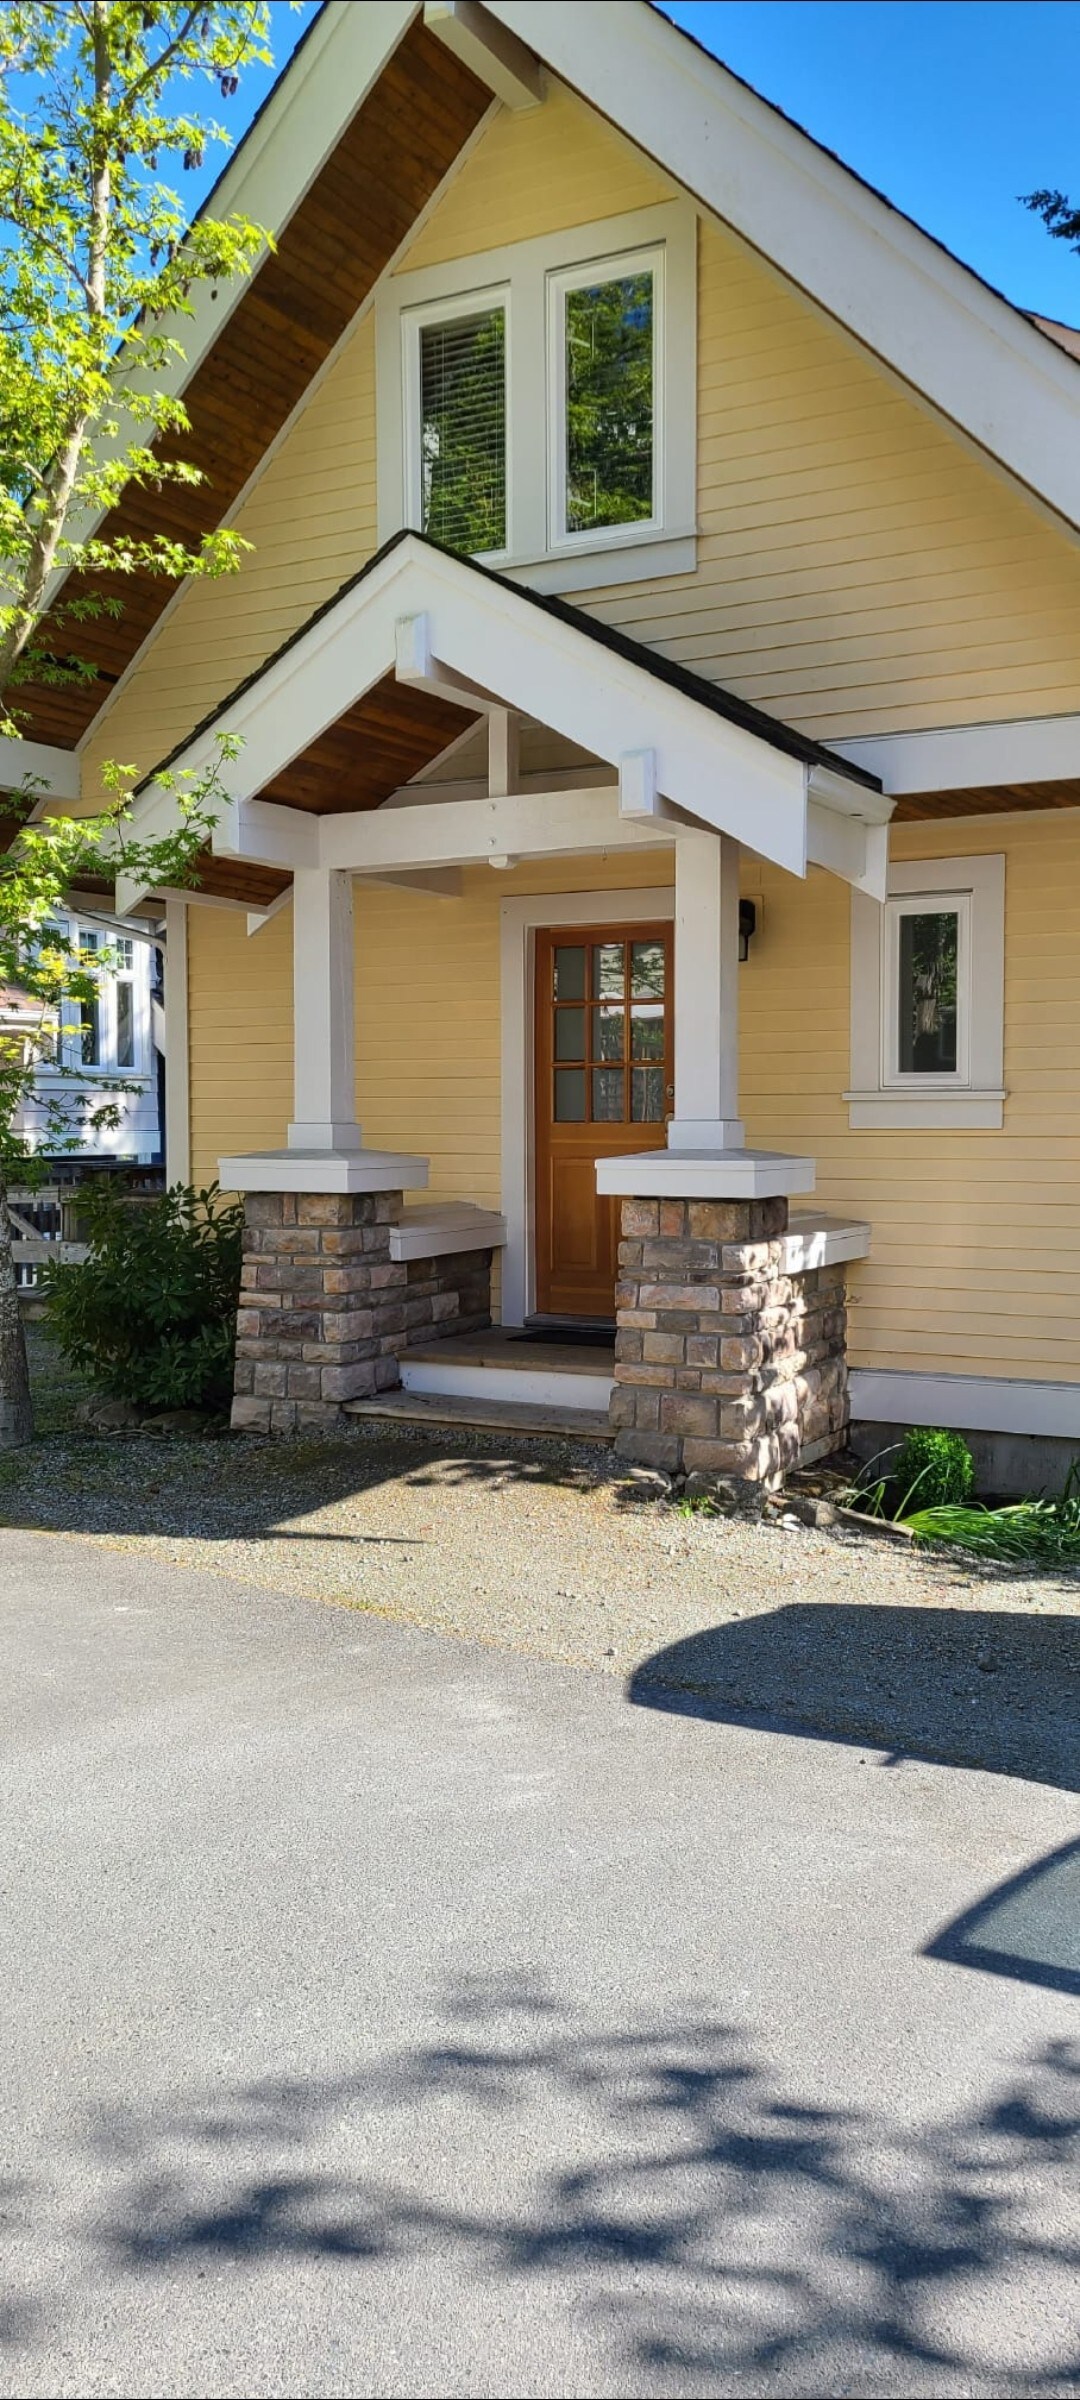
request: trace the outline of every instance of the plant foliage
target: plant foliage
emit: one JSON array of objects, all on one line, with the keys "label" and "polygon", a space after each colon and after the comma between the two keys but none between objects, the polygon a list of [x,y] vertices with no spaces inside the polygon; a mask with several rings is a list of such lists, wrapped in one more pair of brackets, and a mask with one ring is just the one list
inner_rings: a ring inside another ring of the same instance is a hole
[{"label": "plant foliage", "polygon": [[917,1542],[947,1543],[1003,1564],[1080,1565],[1080,1497],[1077,1493],[1074,1468],[1061,1497],[1029,1499],[999,1508],[947,1506],[918,1510],[905,1520]]},{"label": "plant foliage", "polygon": [[243,1207],[222,1200],[216,1185],[199,1192],[179,1184],[152,1202],[125,1200],[110,1181],[89,1187],[82,1208],[91,1253],[84,1264],[51,1266],[45,1274],[46,1317],[65,1357],[105,1394],[153,1408],[195,1406],[225,1410],[230,1397],[243,1230]]},{"label": "plant foliage", "polygon": [[920,1509],[962,1505],[969,1499],[974,1487],[974,1461],[969,1447],[961,1434],[948,1430],[916,1427],[909,1431],[901,1447],[891,1477],[899,1495],[896,1517],[907,1519],[912,1501],[917,1498]]}]

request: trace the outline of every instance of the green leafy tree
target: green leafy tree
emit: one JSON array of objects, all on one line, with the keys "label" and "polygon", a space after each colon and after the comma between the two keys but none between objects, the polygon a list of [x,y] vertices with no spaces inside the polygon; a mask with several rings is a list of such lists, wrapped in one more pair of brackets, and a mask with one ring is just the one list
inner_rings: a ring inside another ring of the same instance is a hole
[{"label": "green leafy tree", "polygon": [[[0,732],[17,739],[26,727],[23,687],[93,681],[94,669],[78,652],[78,625],[101,614],[122,612],[122,577],[150,573],[172,579],[232,572],[247,545],[231,530],[212,531],[194,545],[167,531],[135,539],[109,516],[131,483],[167,490],[201,480],[182,452],[188,414],[171,387],[182,375],[182,330],[197,288],[249,272],[267,236],[244,216],[188,218],[168,175],[199,167],[208,144],[228,140],[215,108],[234,97],[245,65],[269,60],[266,0],[192,6],[170,0],[8,0],[0,13]],[[50,1040],[63,1000],[88,997],[89,961],[43,932],[79,880],[123,867],[147,885],[193,881],[218,794],[217,770],[183,795],[179,832],[167,843],[138,843],[131,829],[131,771],[116,765],[105,777],[106,807],[94,821],[53,815],[46,790],[12,770],[20,828],[0,874],[0,980],[19,985],[41,1003],[41,1042]],[[0,1446],[29,1438],[31,1421],[24,1341],[16,1302],[6,1197],[0,1183]],[[0,1079],[0,1172],[14,1162],[13,1120],[39,1058],[22,1039],[6,1044]]]}]

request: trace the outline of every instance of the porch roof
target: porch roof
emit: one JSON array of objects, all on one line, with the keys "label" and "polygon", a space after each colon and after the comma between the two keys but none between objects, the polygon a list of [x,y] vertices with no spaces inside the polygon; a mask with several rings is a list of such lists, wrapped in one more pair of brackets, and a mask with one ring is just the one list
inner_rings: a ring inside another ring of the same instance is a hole
[{"label": "porch roof", "polygon": [[[204,767],[219,733],[239,734],[243,747],[223,777],[234,805],[216,829],[201,889],[213,896],[221,863],[243,861],[283,875],[296,866],[323,863],[377,868],[378,842],[333,834],[328,820],[365,820],[484,716],[503,708],[534,718],[611,769],[610,786],[589,798],[612,816],[613,837],[672,840],[681,819],[725,833],[800,875],[811,857],[858,881],[884,864],[883,828],[893,809],[876,778],[740,698],[563,600],[535,593],[408,530],[390,540],[173,751],[140,787],[139,810],[146,826],[167,823],[175,803],[158,779],[167,769]],[[490,852],[518,847],[491,827]],[[443,823],[432,862],[445,858]],[[579,847],[594,847],[582,823]],[[570,845],[578,833],[571,808]]]},{"label": "porch roof", "polygon": [[[720,685],[556,595],[538,593],[487,566],[452,551],[429,536],[407,528],[393,535],[292,633],[141,780],[139,792],[147,791],[162,772],[171,768],[203,737],[220,729],[237,703],[258,689],[296,648],[378,574],[395,552],[405,550],[440,559],[578,633],[598,647],[731,724],[740,727],[789,757],[837,774],[875,795],[884,790],[880,778]],[[381,790],[373,776],[370,796],[343,805],[376,807],[474,722],[481,711],[443,702],[440,716],[417,709],[394,714],[393,723],[414,726],[415,764],[408,743],[396,768],[389,754],[386,768],[394,770]],[[385,687],[396,680],[389,674],[336,722],[343,736],[347,726],[361,741],[386,720],[390,695]],[[344,804],[331,790],[334,764],[340,774],[341,759],[328,746],[324,755],[328,774],[320,798],[273,792],[287,804],[332,814]],[[418,728],[427,721],[433,734],[444,728],[435,746],[426,748]],[[289,763],[297,771],[312,758],[318,743]]]}]

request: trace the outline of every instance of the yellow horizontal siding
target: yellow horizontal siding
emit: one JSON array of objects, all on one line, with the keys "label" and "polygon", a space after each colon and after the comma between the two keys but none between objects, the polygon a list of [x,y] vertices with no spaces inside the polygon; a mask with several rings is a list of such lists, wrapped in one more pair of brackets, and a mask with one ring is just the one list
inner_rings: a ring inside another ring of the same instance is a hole
[{"label": "yellow horizontal siding", "polygon": [[829,1212],[865,1217],[873,1227],[871,1256],[852,1270],[851,1359],[854,1365],[1071,1380],[1080,1374],[1080,1080],[1075,1031],[1080,1019],[1080,947],[1076,933],[1076,893],[1080,886],[1080,814],[1048,812],[1022,818],[898,827],[891,840],[900,859],[1006,853],[1005,1121],[1002,1132],[851,1132],[842,1093],[849,1080],[849,897],[842,884],[814,873],[803,887],[776,871],[747,865],[746,880],[762,897],[761,930],[742,975],[742,1101],[750,1142],[809,1153],[817,1158],[817,1202]]}]

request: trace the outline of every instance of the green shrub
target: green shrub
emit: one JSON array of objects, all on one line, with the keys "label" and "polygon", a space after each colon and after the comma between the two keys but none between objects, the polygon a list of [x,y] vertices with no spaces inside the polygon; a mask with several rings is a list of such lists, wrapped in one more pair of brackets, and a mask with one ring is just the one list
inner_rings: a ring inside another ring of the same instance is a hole
[{"label": "green shrub", "polygon": [[974,1483],[974,1460],[965,1439],[954,1431],[915,1427],[908,1432],[890,1476],[899,1496],[896,1515],[905,1518],[914,1500],[920,1510],[963,1505],[970,1497]]},{"label": "green shrub", "polygon": [[44,1280],[48,1325],[66,1358],[109,1396],[151,1407],[227,1408],[232,1387],[235,1322],[241,1266],[243,1211],[239,1204],[222,1202],[217,1185],[200,1192],[178,1185],[150,1202],[126,1200],[105,1180],[89,1186],[80,1201],[80,1216],[91,1253],[84,1264],[50,1266]]}]

